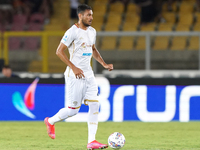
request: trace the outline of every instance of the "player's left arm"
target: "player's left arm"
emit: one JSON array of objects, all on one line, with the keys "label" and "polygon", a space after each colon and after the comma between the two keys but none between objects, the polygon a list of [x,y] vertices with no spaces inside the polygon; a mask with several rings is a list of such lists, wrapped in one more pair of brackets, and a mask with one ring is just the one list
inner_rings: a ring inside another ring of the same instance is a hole
[{"label": "player's left arm", "polygon": [[93,56],[104,68],[109,70],[110,71],[114,70],[113,69],[113,64],[109,64],[105,63],[103,59],[100,54],[95,45],[93,45],[92,48],[93,52]]}]

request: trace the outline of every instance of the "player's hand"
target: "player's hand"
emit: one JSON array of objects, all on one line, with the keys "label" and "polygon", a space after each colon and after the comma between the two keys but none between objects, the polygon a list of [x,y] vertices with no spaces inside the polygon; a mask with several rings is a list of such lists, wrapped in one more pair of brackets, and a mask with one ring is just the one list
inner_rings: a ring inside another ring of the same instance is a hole
[{"label": "player's hand", "polygon": [[114,70],[113,69],[113,64],[106,64],[104,67],[104,68],[109,70],[110,71]]},{"label": "player's hand", "polygon": [[72,69],[74,73],[76,78],[80,79],[81,78],[85,78],[83,71],[79,68],[75,67],[72,68],[74,69]]}]

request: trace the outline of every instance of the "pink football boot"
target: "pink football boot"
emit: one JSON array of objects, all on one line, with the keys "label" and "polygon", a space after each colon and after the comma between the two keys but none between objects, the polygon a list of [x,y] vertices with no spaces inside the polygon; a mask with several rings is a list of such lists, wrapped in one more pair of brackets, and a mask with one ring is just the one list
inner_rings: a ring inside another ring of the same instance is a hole
[{"label": "pink football boot", "polygon": [[103,149],[108,148],[108,145],[106,144],[102,144],[95,140],[87,144],[87,149],[90,150],[99,149]]},{"label": "pink football boot", "polygon": [[50,138],[55,139],[55,126],[50,124],[48,121],[49,117],[46,117],[44,121],[44,123],[45,123],[47,128],[47,132]]}]

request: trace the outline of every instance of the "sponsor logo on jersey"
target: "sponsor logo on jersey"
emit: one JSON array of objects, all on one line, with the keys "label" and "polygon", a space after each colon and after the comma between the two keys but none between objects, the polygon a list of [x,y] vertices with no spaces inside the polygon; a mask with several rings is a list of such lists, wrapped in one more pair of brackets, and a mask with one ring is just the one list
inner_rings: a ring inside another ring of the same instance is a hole
[{"label": "sponsor logo on jersey", "polygon": [[62,39],[66,42],[67,38],[66,40],[67,36],[67,35]]},{"label": "sponsor logo on jersey", "polygon": [[86,43],[82,43],[81,46],[82,48],[86,48]]},{"label": "sponsor logo on jersey", "polygon": [[72,103],[76,106],[78,103],[79,102],[75,101]]},{"label": "sponsor logo on jersey", "polygon": [[86,43],[82,43],[81,46],[82,48],[91,47],[93,46],[91,45],[87,45]]},{"label": "sponsor logo on jersey", "polygon": [[91,53],[83,53],[82,57],[83,56],[91,56],[93,54]]}]

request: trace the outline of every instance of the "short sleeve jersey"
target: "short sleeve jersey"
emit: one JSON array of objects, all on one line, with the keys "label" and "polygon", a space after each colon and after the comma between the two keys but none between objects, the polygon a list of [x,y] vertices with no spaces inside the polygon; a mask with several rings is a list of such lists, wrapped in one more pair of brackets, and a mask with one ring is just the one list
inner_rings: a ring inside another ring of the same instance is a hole
[{"label": "short sleeve jersey", "polygon": [[[96,39],[96,31],[93,27],[89,26],[86,31],[80,28],[79,28],[77,24],[74,25],[66,31],[61,41],[64,44],[68,47],[69,55],[70,53],[70,60],[74,65],[82,70],[83,70],[84,74],[86,78],[93,76],[94,76],[90,63],[91,62],[92,54],[93,52],[92,47],[95,43]],[[65,76],[75,78],[75,76],[72,70],[68,67],[67,68],[65,72]]]}]

